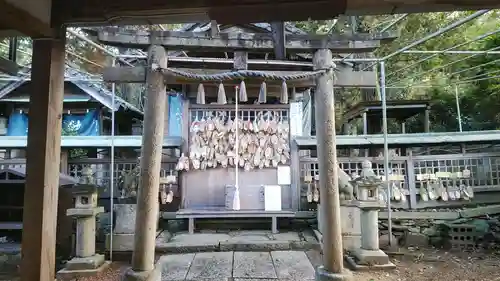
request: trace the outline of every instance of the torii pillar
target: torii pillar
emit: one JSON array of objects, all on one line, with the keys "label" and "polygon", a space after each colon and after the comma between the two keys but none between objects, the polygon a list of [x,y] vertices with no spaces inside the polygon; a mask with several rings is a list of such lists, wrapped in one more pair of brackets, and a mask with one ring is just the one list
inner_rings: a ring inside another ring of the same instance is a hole
[{"label": "torii pillar", "polygon": [[163,137],[164,137],[164,119],[166,107],[166,88],[163,75],[159,69],[167,67],[167,55],[165,49],[160,46],[154,45],[150,47],[148,54],[148,63],[146,79],[147,92],[146,97],[146,103],[142,141],[142,149],[140,161],[141,170],[137,200],[136,225],[135,229],[133,258],[132,259],[132,267],[124,276],[124,280],[135,280],[147,281],[160,280],[161,274],[161,268],[155,269],[155,248],[156,234],[159,211],[159,205],[158,196],[159,192]]},{"label": "torii pillar", "polygon": [[316,79],[315,104],[315,112],[318,160],[321,210],[322,214],[323,236],[323,265],[318,267],[316,271],[316,280],[321,281],[351,280],[351,276],[349,271],[344,269],[340,210],[336,144],[335,119],[334,93],[333,89],[334,81],[332,52],[328,49],[320,49],[315,52],[313,58],[314,70],[328,70],[325,74],[319,75]]}]

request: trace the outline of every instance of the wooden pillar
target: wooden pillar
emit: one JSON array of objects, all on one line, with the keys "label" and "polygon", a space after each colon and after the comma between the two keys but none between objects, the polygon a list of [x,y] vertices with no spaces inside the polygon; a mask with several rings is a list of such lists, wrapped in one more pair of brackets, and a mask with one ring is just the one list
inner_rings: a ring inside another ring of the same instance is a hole
[{"label": "wooden pillar", "polygon": [[67,149],[63,149],[62,151],[61,149],[60,164],[60,173],[68,174],[68,166],[69,150]]},{"label": "wooden pillar", "polygon": [[132,265],[132,270],[137,273],[150,271],[154,269],[155,248],[156,232],[159,209],[158,195],[159,191],[163,136],[164,136],[164,119],[166,107],[166,88],[163,75],[154,67],[167,68],[167,59],[166,52],[163,47],[154,45],[150,47],[148,55],[148,70],[146,80],[147,86],[146,103],[142,144],[140,180],[137,202],[136,227]]},{"label": "wooden pillar", "polygon": [[234,56],[233,69],[236,70],[247,70],[248,68],[248,53],[243,51],[236,51],[235,53],[234,51]]},{"label": "wooden pillar", "polygon": [[320,204],[324,229],[323,238],[323,270],[329,273],[338,274],[343,273],[343,253],[341,229],[338,176],[337,163],[335,122],[335,114],[333,84],[334,77],[333,72],[332,52],[327,49],[321,49],[316,51],[313,58],[314,70],[331,69],[327,74],[318,76],[316,80],[315,105],[316,111],[315,113],[318,156],[320,195]]},{"label": "wooden pillar", "polygon": [[[362,115],[363,129],[363,135],[367,135],[368,133],[368,120],[367,113],[365,110]],[[369,148],[365,148],[364,150],[363,148],[364,153],[364,157],[368,157],[370,149]]]},{"label": "wooden pillar", "polygon": [[33,53],[31,86],[32,92],[29,105],[30,114],[27,147],[27,173],[24,199],[22,248],[21,281],[55,281],[55,260],[56,230],[58,199],[61,133],[64,78],[65,44],[65,32],[60,32],[60,38],[33,40]]},{"label": "wooden pillar", "polygon": [[430,108],[428,108],[430,107],[426,108],[424,118],[424,132],[429,133],[430,131]]}]

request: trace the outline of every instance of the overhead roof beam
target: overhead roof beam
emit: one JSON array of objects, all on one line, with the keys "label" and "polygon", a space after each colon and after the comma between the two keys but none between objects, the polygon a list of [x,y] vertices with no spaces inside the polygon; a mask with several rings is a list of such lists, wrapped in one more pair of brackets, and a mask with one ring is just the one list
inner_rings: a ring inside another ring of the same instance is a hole
[{"label": "overhead roof beam", "polygon": [[3,29],[7,29],[16,30],[27,36],[35,38],[40,38],[51,37],[54,35],[53,30],[48,23],[46,23],[32,15],[26,11],[15,6],[5,0],[0,0],[0,9],[1,13],[0,20],[0,25]]}]

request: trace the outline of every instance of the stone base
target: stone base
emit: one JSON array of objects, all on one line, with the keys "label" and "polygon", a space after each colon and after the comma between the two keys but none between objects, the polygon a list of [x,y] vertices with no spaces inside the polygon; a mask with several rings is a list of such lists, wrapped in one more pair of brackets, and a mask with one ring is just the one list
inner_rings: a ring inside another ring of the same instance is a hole
[{"label": "stone base", "polygon": [[394,264],[390,262],[386,264],[382,265],[363,265],[357,264],[354,258],[350,257],[346,257],[346,263],[348,267],[352,270],[357,271],[361,271],[380,270],[391,270],[397,268]]},{"label": "stone base", "polygon": [[[346,251],[351,251],[360,247],[361,245],[361,234],[357,235],[355,234],[353,235],[342,233],[342,241],[343,249]],[[322,238],[323,237],[319,230],[314,230],[314,234],[317,239],[322,250],[323,243]]]},{"label": "stone base", "polygon": [[93,276],[94,276],[105,270],[110,266],[111,262],[109,261],[104,261],[99,267],[92,269],[71,269],[65,268],[57,272],[57,280],[74,280],[82,277]]},{"label": "stone base", "polygon": [[76,257],[67,262],[65,266],[65,269],[72,270],[93,270],[100,267],[105,262],[105,258],[104,255],[102,255],[96,254],[96,255],[89,257],[82,258],[80,257]]},{"label": "stone base", "polygon": [[347,257],[346,260],[347,263],[352,270],[374,270],[372,269],[385,270],[394,269],[395,265],[390,261],[388,255],[383,252],[384,251],[378,250],[370,250],[358,249],[353,252],[353,257]]},{"label": "stone base", "polygon": [[[115,234],[117,233],[113,234],[113,251],[120,251],[122,252],[133,251],[134,247],[134,234]],[[106,237],[106,250],[110,252],[110,238],[111,234],[107,234]]]},{"label": "stone base", "polygon": [[316,270],[315,279],[317,281],[348,281],[353,280],[353,276],[351,272],[345,269],[343,273],[332,273],[327,271],[323,266],[319,266]]},{"label": "stone base", "polygon": [[161,269],[157,266],[151,271],[135,271],[130,268],[125,272],[122,278],[123,281],[161,281]]}]

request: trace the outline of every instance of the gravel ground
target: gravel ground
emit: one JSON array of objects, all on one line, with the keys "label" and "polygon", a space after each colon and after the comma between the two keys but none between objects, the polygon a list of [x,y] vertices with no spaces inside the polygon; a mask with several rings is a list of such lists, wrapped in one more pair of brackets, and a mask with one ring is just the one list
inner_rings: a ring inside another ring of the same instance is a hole
[{"label": "gravel ground", "polygon": [[[398,267],[393,271],[354,272],[354,281],[500,281],[500,271],[498,266],[500,263],[500,255],[496,255],[491,253],[477,252],[470,253],[466,252],[459,253],[455,252],[452,253],[439,250],[425,249],[427,250],[404,250],[395,255],[391,255],[391,260]],[[72,280],[85,281],[120,281],[120,277],[128,265],[125,263],[114,262],[109,268],[98,275],[93,277],[84,277]],[[17,281],[19,279],[16,273],[6,271],[9,267],[0,266],[0,281]],[[321,264],[321,257],[319,253],[315,251],[306,252],[314,266]]]},{"label": "gravel ground", "polygon": [[[500,281],[500,271],[498,266],[500,263],[500,256],[489,253],[481,253],[477,252],[473,253],[452,253],[439,250],[429,250],[406,250],[402,251],[396,255],[391,255],[392,262],[397,266],[395,270],[387,271],[354,272],[354,281]],[[315,252],[307,252],[312,264],[316,266],[321,262],[321,257],[319,253]]]},{"label": "gravel ground", "polygon": [[[113,262],[108,269],[107,269],[95,276],[81,277],[73,279],[71,279],[71,281],[121,281],[121,276],[125,270],[126,270],[129,265],[125,263],[121,262]],[[57,281],[70,281],[70,280],[66,279],[57,279]]]},{"label": "gravel ground", "polygon": [[385,272],[359,272],[355,273],[356,281],[457,281],[493,281],[500,280],[500,270],[497,268],[500,263],[500,256],[494,254],[477,252],[471,253],[464,252],[458,253],[452,253],[443,251],[431,250],[425,250],[421,251],[408,251],[403,255],[393,256],[392,261],[396,266],[396,270]]},{"label": "gravel ground", "polygon": [[[72,279],[70,280],[79,281],[121,281],[121,275],[128,266],[126,263],[115,262],[110,265],[108,269],[95,276],[89,277],[83,277]],[[16,270],[11,269],[10,267],[8,271],[5,267],[0,267],[0,281],[16,281],[21,280]],[[59,281],[71,281],[67,279],[61,280],[63,279],[56,279]]]}]

